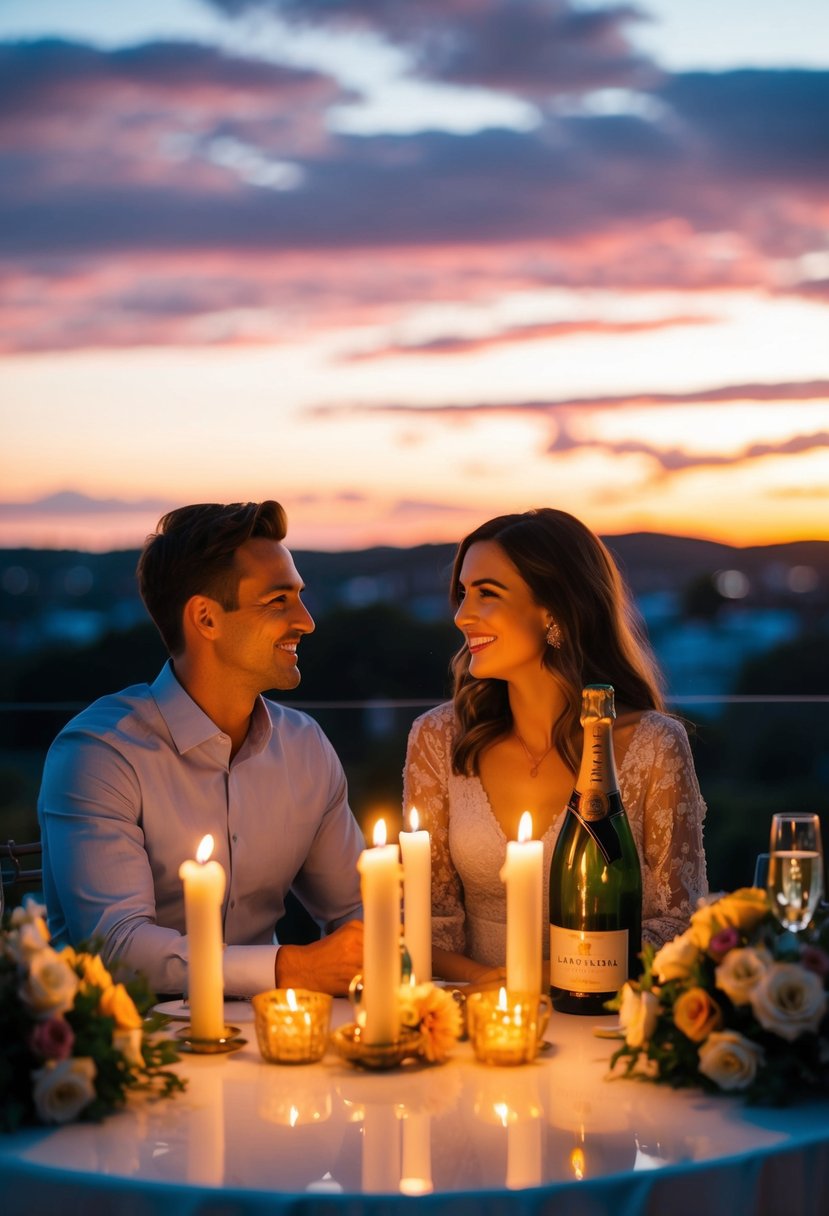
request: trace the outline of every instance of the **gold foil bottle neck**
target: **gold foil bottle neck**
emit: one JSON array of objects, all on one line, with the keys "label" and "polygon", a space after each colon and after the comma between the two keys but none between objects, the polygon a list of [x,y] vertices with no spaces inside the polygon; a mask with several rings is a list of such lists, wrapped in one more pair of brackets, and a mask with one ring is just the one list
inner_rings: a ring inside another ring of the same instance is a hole
[{"label": "gold foil bottle neck", "polygon": [[606,684],[591,684],[583,687],[582,698],[581,723],[600,721],[614,721],[616,716],[614,701],[614,689],[612,685]]}]

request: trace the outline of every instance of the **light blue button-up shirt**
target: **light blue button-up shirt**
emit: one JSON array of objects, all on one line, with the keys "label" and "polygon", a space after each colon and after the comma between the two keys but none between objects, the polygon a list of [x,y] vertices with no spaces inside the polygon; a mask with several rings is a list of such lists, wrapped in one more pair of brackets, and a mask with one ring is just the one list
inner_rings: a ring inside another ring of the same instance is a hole
[{"label": "light blue button-up shirt", "polygon": [[326,932],[362,915],[357,860],[365,842],[349,807],[345,776],[334,750],[315,720],[300,712],[259,697],[244,744],[231,761],[231,741],[190,698],[167,663],[153,685],[141,684],[97,701],[66,725],[54,742],[46,759],[38,807],[43,846],[43,874],[50,929],[58,944],[98,941],[106,962],[119,958],[132,970],[143,972],[157,993],[168,994],[186,990],[187,941],[180,863],[193,856],[204,834],[214,835],[214,853],[228,877],[223,908],[225,989],[228,994],[247,995],[274,987],[274,928],[283,913],[286,893],[291,888]]}]

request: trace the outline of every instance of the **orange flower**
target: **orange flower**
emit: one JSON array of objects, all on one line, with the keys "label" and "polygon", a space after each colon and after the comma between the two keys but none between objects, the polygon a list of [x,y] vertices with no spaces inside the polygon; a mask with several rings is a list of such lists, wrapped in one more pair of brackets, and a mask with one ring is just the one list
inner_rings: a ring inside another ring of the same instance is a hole
[{"label": "orange flower", "polygon": [[719,1007],[704,988],[693,987],[682,994],[675,1003],[673,1013],[675,1026],[693,1042],[702,1043],[712,1031],[718,1030],[722,1023],[722,1013]]},{"label": "orange flower", "polygon": [[102,1014],[112,1017],[118,1029],[136,1029],[142,1026],[141,1016],[123,984],[113,984],[103,992],[99,1004],[99,1009]]}]

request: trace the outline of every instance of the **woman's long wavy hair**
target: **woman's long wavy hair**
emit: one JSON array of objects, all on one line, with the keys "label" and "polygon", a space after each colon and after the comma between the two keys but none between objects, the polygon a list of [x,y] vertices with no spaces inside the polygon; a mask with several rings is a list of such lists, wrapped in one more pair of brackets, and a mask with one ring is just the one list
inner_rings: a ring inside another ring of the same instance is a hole
[{"label": "woman's long wavy hair", "polygon": [[[553,726],[552,741],[574,771],[578,768],[581,694],[586,683],[613,684],[617,703],[636,710],[654,709],[664,711],[661,676],[629,593],[614,560],[600,539],[574,516],[553,508],[541,508],[497,517],[476,528],[459,544],[453,567],[450,595],[456,610],[460,603],[460,572],[468,548],[479,541],[497,542],[523,578],[537,603],[548,611],[562,630],[562,648],[546,647],[542,661],[567,692],[567,706]],[[482,750],[513,728],[506,681],[498,679],[477,679],[469,674],[470,653],[465,642],[450,664],[454,680],[453,700],[457,722],[452,758],[453,771],[462,775],[477,774]]]}]

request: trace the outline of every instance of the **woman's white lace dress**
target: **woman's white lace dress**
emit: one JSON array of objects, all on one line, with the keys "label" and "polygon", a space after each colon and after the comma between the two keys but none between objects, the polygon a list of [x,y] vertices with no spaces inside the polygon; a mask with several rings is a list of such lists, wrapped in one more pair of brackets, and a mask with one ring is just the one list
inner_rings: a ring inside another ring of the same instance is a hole
[{"label": "woman's white lace dress", "polygon": [[[423,825],[431,831],[433,940],[436,947],[459,952],[487,965],[504,966],[506,945],[506,895],[499,873],[505,861],[507,840],[478,777],[457,776],[450,770],[454,719],[452,703],[445,703],[417,718],[410,731],[404,775],[404,809],[416,805]],[[636,726],[618,772],[620,791],[641,860],[643,884],[643,939],[658,946],[684,930],[698,899],[708,892],[702,830],[705,811],[685,729],[676,719],[648,710]],[[545,958],[549,950],[548,911],[548,879],[552,853],[564,816],[564,809],[544,835],[544,928]]]}]

